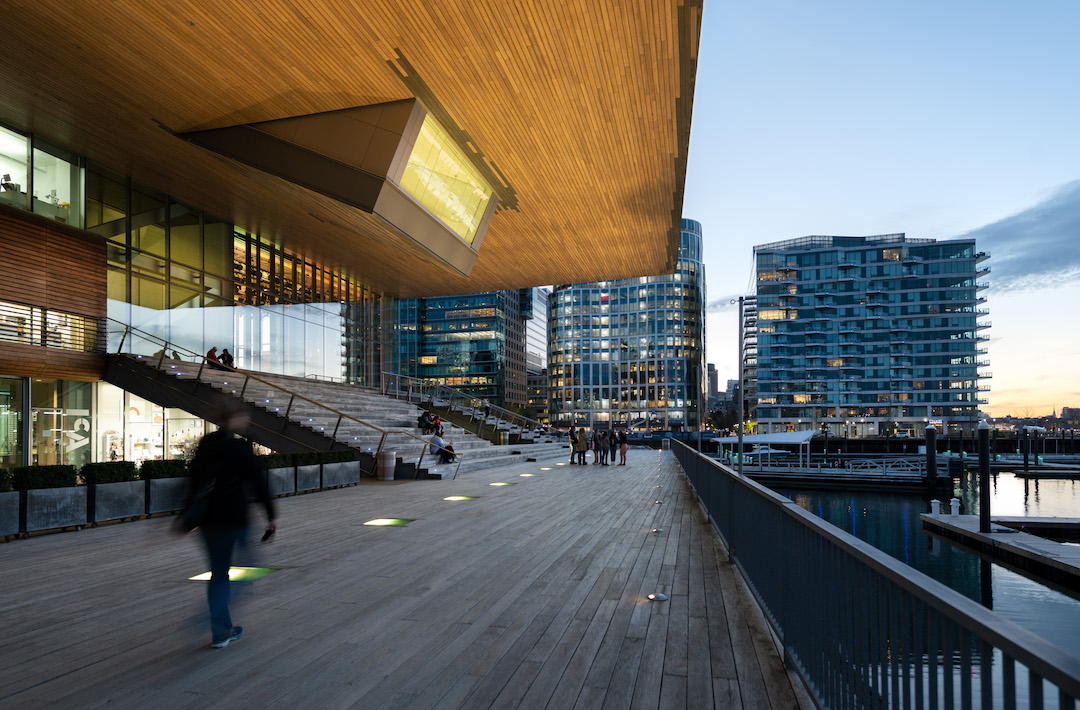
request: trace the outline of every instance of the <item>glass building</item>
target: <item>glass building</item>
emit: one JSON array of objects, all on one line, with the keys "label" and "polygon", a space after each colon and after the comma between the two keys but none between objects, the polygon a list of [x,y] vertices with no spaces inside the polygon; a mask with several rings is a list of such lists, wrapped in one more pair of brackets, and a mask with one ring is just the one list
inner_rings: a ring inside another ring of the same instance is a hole
[{"label": "glass building", "polygon": [[530,310],[524,314],[526,331],[525,345],[526,349],[527,395],[526,407],[530,417],[546,424],[548,420],[548,399],[549,389],[547,365],[548,352],[548,303],[551,292],[547,286],[523,290],[523,299],[530,303]]},{"label": "glass building", "polygon": [[977,319],[988,314],[980,293],[988,285],[978,280],[990,271],[979,264],[990,256],[977,250],[974,240],[911,239],[900,233],[865,237],[814,236],[755,246],[757,295],[756,312],[756,415],[759,431],[766,433],[812,428],[850,436],[884,435],[900,431],[919,434],[929,422],[949,430],[971,431],[977,420],[982,390],[979,373],[988,338],[978,332],[990,325]]},{"label": "glass building", "polygon": [[[382,343],[393,337],[393,331],[382,332],[382,308],[393,308],[394,299],[373,291],[269,237],[242,228],[179,202],[166,194],[25,134],[0,127],[0,203],[97,236],[105,242],[109,352],[116,352],[123,325],[165,340],[191,355],[228,347],[238,368],[304,377],[312,376],[377,387],[382,359]],[[160,406],[103,381],[41,377],[0,377],[0,467],[33,464],[84,464],[91,461],[185,458],[204,432],[205,422],[186,412]],[[84,352],[98,349],[99,319],[5,299],[0,301],[0,344],[35,345]],[[122,351],[147,355],[160,351],[160,342],[137,336],[124,338]]]},{"label": "glass building", "polygon": [[702,235],[700,223],[683,218],[676,272],[666,275],[556,286],[550,298],[549,340],[550,422],[557,427],[575,424],[669,430],[696,430],[704,414],[704,328],[705,276],[702,261]]},{"label": "glass building", "polygon": [[527,308],[531,308],[531,288],[430,298],[398,300],[394,305],[396,372],[441,384],[505,407],[523,407],[526,401],[525,328],[523,322]]}]

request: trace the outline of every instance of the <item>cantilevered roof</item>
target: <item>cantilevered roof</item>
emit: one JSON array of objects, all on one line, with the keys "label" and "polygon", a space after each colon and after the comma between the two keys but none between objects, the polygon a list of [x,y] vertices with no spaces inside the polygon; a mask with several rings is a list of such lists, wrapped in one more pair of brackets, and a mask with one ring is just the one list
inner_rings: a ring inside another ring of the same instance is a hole
[{"label": "cantilevered roof", "polygon": [[[146,1],[36,0],[6,9],[0,55],[0,122],[31,132],[162,190],[183,201],[319,259],[376,288],[401,296],[418,296],[667,273],[675,270],[702,0],[591,1],[417,0]],[[416,98],[491,181],[497,204],[471,267],[456,270],[409,236],[405,227],[274,172],[260,170],[184,137],[216,130],[408,100]]]}]

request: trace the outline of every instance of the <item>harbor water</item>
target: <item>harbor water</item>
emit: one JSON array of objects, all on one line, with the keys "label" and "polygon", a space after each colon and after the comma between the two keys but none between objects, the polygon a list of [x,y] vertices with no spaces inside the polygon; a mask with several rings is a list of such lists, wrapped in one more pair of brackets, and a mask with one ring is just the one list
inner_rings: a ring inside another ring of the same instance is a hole
[{"label": "harbor water", "polygon": [[[1072,593],[1055,589],[934,537],[922,530],[920,514],[930,512],[930,501],[918,494],[861,492],[807,491],[777,487],[777,491],[807,510],[1000,614],[1010,620],[1080,658],[1080,601]],[[1056,479],[1032,480],[1004,472],[991,477],[991,510],[993,515],[1041,517],[1080,517],[1080,481]],[[969,473],[959,480],[955,494],[961,501],[961,513],[978,515],[978,477]],[[943,511],[949,511],[948,497],[941,501]]]}]

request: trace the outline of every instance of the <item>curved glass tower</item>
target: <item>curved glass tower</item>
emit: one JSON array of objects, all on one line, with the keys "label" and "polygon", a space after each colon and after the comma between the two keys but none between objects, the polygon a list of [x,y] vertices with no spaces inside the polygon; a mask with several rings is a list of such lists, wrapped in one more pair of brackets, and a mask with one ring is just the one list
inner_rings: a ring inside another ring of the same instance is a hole
[{"label": "curved glass tower", "polygon": [[570,285],[556,286],[550,298],[549,331],[550,419],[552,426],[578,425],[645,429],[696,430],[699,420],[699,408],[703,403],[705,273],[702,262],[702,231],[699,222],[683,219],[677,267],[674,274]]}]

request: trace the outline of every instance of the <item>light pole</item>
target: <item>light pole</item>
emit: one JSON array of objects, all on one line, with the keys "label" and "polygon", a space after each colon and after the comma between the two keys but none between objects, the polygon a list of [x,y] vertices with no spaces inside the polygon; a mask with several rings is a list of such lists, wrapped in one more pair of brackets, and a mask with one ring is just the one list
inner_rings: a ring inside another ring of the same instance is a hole
[{"label": "light pole", "polygon": [[745,330],[743,321],[744,315],[744,297],[740,296],[737,300],[738,304],[738,371],[739,383],[738,390],[739,394],[738,407],[738,475],[743,476],[743,449],[745,402],[744,361],[744,334]]}]

